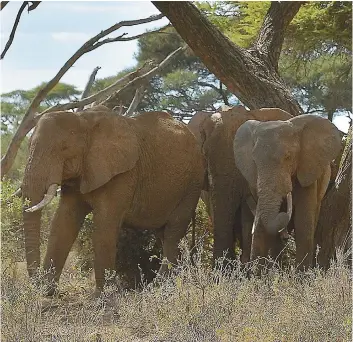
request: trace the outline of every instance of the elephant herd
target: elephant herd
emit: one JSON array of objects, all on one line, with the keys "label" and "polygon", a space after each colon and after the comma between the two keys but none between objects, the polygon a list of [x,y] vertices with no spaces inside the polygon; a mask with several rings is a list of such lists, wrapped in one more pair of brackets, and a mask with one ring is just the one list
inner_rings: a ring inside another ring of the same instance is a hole
[{"label": "elephant herd", "polygon": [[119,228],[125,226],[134,228],[158,230],[163,245],[163,259],[159,272],[168,272],[168,262],[176,263],[179,254],[178,243],[185,235],[200,196],[205,203],[214,226],[214,259],[223,256],[234,257],[234,243],[239,240],[242,250],[242,263],[269,254],[275,257],[281,249],[287,229],[294,228],[295,234],[297,263],[304,267],[312,266],[314,250],[314,235],[322,200],[330,178],[330,163],[340,151],[340,136],[338,130],[329,120],[313,115],[292,116],[281,109],[267,108],[249,111],[240,105],[218,113],[197,112],[186,126],[165,112],[147,112],[132,118],[117,115],[103,105],[79,112],[51,112],[41,117],[30,139],[29,155],[21,188],[23,198],[27,199],[23,214],[27,268],[30,277],[34,276],[40,266],[40,224],[42,208],[52,200],[61,185],[59,204],[51,224],[50,234],[43,267],[51,284],[47,294],[54,293],[67,257],[87,214],[92,212],[94,225],[93,240],[96,293],[100,293],[105,284],[105,271],[115,269],[116,245]]}]

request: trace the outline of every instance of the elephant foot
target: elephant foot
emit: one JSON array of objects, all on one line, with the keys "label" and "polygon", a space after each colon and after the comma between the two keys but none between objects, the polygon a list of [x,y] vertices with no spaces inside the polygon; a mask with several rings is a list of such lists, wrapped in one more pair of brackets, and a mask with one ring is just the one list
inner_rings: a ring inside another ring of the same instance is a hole
[{"label": "elephant foot", "polygon": [[57,283],[52,281],[48,284],[44,284],[42,288],[42,292],[45,297],[50,297],[59,296],[58,284]]},{"label": "elephant foot", "polygon": [[289,240],[290,236],[287,229],[286,228],[284,229],[279,232],[280,238],[283,242],[287,242]]}]

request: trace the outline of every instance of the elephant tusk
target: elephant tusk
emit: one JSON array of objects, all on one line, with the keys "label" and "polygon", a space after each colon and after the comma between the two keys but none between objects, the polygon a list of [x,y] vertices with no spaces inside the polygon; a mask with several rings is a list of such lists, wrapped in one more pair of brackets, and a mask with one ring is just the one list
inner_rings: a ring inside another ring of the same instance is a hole
[{"label": "elephant tusk", "polygon": [[249,196],[246,198],[246,202],[254,217],[255,217],[256,211],[256,204],[252,196]]},{"label": "elephant tusk", "polygon": [[288,222],[290,221],[292,214],[292,194],[290,191],[287,195],[287,213],[289,220],[288,218]]},{"label": "elephant tusk", "polygon": [[25,210],[27,212],[33,212],[37,211],[41,209],[47,205],[52,201],[56,194],[58,186],[57,184],[51,184],[48,189],[42,200],[38,204],[31,207]]},{"label": "elephant tusk", "polygon": [[14,196],[21,197],[22,197],[22,191],[21,187],[17,189],[11,196],[12,197],[16,197]]}]

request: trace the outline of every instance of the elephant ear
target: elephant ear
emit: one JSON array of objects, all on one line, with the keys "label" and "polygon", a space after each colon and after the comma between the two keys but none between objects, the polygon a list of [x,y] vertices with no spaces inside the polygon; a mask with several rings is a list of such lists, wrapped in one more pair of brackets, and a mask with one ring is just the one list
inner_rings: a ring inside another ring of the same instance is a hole
[{"label": "elephant ear", "polygon": [[301,185],[304,187],[308,186],[315,182],[322,174],[330,163],[338,154],[340,150],[341,140],[338,129],[327,119],[318,116],[306,114],[295,117],[289,121],[301,131],[301,135],[300,150],[298,160],[297,173],[297,177]]},{"label": "elephant ear", "polygon": [[249,184],[251,188],[256,189],[257,179],[257,172],[256,165],[253,158],[252,153],[255,143],[255,136],[254,132],[260,123],[259,121],[253,120],[248,120],[240,126],[235,135],[233,143],[233,147],[236,166],[245,178]]},{"label": "elephant ear", "polygon": [[116,175],[131,170],[135,165],[139,157],[138,146],[138,140],[135,132],[124,117],[100,112],[98,116],[93,115],[94,122],[91,128],[89,147],[84,156],[83,169],[81,180],[80,191],[83,193],[87,193],[101,187]]},{"label": "elephant ear", "polygon": [[218,125],[223,123],[223,121],[221,113],[214,113],[203,120],[200,125],[200,131],[202,146],[202,151],[204,155],[207,155],[211,144],[211,141],[214,137],[216,133],[215,128]]}]

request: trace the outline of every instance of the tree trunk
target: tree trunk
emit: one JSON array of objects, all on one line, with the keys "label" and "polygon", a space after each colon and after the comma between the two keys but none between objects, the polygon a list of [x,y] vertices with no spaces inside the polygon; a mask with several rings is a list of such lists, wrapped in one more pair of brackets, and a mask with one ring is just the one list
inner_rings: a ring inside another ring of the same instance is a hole
[{"label": "tree trunk", "polygon": [[341,248],[345,251],[351,249],[352,230],[351,226],[352,212],[352,203],[351,199],[352,193],[352,128],[350,128],[347,139],[345,150],[342,157],[340,168],[335,181],[335,184],[327,193],[322,203],[321,211],[315,236],[315,243],[321,247],[317,257],[319,265],[327,268],[330,263],[330,259],[334,257],[337,248]]},{"label": "tree trunk", "polygon": [[285,2],[281,3],[273,2],[265,18],[264,24],[253,47],[247,50],[235,45],[226,37],[190,2],[157,1],[153,3],[171,22],[180,35],[210,71],[216,75],[227,87],[232,92],[246,105],[251,109],[266,107],[279,107],[295,115],[302,114],[302,110],[277,72],[279,53],[282,47],[284,31],[301,6],[301,2]]}]

